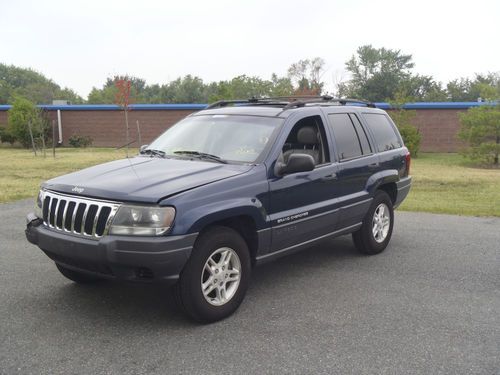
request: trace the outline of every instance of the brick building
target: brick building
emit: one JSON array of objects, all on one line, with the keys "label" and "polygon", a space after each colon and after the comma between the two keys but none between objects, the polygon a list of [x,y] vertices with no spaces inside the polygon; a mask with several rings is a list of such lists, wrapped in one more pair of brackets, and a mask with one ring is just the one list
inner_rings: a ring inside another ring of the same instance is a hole
[{"label": "brick building", "polygon": [[[116,105],[43,105],[39,106],[46,111],[49,118],[58,122],[59,116],[61,133],[57,132],[57,136],[61,136],[63,145],[68,145],[68,139],[73,135],[83,135],[90,136],[93,140],[93,145],[103,147],[109,146],[114,147],[125,145],[124,116]],[[456,152],[460,150],[461,143],[456,136],[460,128],[458,114],[468,109],[483,104],[474,102],[459,103],[451,102],[441,103],[408,103],[404,108],[416,110],[415,124],[419,129],[422,135],[421,152]],[[148,143],[170,126],[190,113],[203,109],[206,104],[133,104],[129,113],[130,135],[130,140],[135,141],[132,146],[138,146],[138,138],[136,120],[140,123],[142,143]],[[0,105],[0,126],[6,126],[8,117],[9,105]],[[377,103],[377,107],[389,110],[390,106],[386,103]]]}]

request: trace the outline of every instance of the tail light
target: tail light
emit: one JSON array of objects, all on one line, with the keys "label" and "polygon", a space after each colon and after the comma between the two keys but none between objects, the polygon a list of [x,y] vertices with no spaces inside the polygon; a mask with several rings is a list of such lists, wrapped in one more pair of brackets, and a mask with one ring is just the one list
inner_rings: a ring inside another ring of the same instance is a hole
[{"label": "tail light", "polygon": [[411,156],[411,153],[408,151],[406,155],[405,156],[405,160],[406,168],[405,175],[408,176],[410,175]]}]

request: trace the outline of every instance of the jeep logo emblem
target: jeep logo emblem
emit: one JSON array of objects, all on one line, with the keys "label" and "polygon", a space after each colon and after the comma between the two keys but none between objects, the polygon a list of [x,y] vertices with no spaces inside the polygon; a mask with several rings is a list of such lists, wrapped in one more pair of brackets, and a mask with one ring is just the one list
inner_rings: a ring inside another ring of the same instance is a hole
[{"label": "jeep logo emblem", "polygon": [[72,192],[75,192],[81,194],[84,190],[84,188],[82,188],[75,186],[74,188],[73,186]]}]

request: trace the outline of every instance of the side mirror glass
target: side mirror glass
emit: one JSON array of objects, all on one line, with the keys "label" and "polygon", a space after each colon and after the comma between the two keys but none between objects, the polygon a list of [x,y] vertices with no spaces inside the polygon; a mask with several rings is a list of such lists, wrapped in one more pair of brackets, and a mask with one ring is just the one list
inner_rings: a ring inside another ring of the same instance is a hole
[{"label": "side mirror glass", "polygon": [[312,171],[315,167],[314,160],[312,156],[307,154],[292,154],[290,155],[286,164],[279,161],[276,163],[275,172],[276,175],[281,176],[294,173]]}]

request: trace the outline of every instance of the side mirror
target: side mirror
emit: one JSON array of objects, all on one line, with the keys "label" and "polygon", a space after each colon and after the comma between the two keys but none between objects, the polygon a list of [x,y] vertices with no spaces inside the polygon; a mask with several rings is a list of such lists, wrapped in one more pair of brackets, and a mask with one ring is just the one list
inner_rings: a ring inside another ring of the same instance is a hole
[{"label": "side mirror", "polygon": [[314,159],[311,155],[305,154],[298,154],[291,154],[288,159],[288,162],[285,164],[279,161],[276,163],[275,170],[275,175],[281,176],[294,173],[312,171],[315,167]]},{"label": "side mirror", "polygon": [[146,144],[144,145],[142,145],[139,150],[140,154],[141,153],[150,145]]}]

